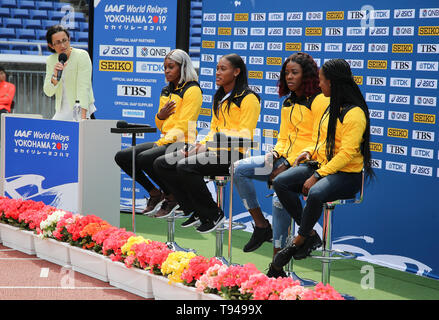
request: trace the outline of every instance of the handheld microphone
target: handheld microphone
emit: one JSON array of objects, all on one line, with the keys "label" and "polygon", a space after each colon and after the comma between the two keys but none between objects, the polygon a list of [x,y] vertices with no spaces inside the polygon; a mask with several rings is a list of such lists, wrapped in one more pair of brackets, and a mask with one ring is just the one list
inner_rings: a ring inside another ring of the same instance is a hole
[{"label": "handheld microphone", "polygon": [[[67,55],[65,53],[61,53],[58,58],[58,61],[64,65],[64,64],[68,59]],[[59,70],[57,74],[57,81],[60,81],[62,75],[62,71],[64,70]]]},{"label": "handheld microphone", "polygon": [[127,123],[127,122],[123,120],[119,120],[118,122],[117,120],[116,127],[119,128],[139,128],[150,127],[150,125],[146,124],[137,124]]}]

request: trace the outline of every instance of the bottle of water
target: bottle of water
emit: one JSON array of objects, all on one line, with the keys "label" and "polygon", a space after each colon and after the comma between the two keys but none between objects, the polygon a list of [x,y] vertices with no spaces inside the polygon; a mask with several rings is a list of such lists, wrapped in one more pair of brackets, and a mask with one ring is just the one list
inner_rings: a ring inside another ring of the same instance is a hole
[{"label": "bottle of water", "polygon": [[74,105],[73,108],[73,120],[75,121],[79,121],[81,118],[81,108],[79,100],[76,100]]}]

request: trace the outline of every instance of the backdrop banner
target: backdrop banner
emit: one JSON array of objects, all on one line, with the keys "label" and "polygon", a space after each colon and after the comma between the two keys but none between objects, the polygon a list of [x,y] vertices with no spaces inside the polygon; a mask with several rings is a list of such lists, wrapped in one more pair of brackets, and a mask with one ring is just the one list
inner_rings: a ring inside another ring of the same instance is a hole
[{"label": "backdrop banner", "polygon": [[[156,0],[143,1],[139,0],[102,0],[94,1],[93,70],[93,85],[97,107],[96,118],[101,119],[109,119],[124,120],[130,123],[145,123],[155,127],[154,118],[159,106],[159,98],[161,90],[165,85],[163,61],[166,54],[175,48],[177,12],[177,0],[164,1]],[[121,180],[121,210],[129,211],[132,205],[132,179],[122,171]],[[136,209],[144,209],[146,203],[145,198],[150,196],[138,183],[136,189]],[[137,144],[158,139],[160,132],[153,134],[143,134],[136,137]],[[121,148],[131,147],[131,135],[123,135]]]},{"label": "backdrop banner", "polygon": [[[252,154],[263,154],[274,146],[279,129],[282,100],[278,95],[277,84],[282,63],[291,54],[301,51],[311,54],[320,66],[329,59],[342,58],[347,60],[370,109],[372,157],[377,179],[365,187],[365,196],[362,204],[338,206],[334,213],[334,248],[355,252],[361,260],[434,278],[439,278],[439,245],[435,238],[439,231],[439,217],[434,201],[439,185],[439,162],[437,114],[439,67],[439,3],[433,0],[412,1],[402,0],[397,2],[373,0],[363,4],[353,1],[300,2],[251,0],[227,1],[220,4],[215,0],[203,0],[200,82],[204,95],[204,115],[199,118],[198,129],[209,128],[211,107],[215,88],[215,70],[217,61],[223,55],[234,51],[246,61],[251,88],[262,97],[262,109],[256,137],[261,147]],[[265,213],[271,219],[271,199],[264,196],[271,193],[264,183],[256,183],[260,202]],[[234,216],[250,225],[251,219],[235,191],[233,203]],[[321,233],[321,221],[316,230]]]}]

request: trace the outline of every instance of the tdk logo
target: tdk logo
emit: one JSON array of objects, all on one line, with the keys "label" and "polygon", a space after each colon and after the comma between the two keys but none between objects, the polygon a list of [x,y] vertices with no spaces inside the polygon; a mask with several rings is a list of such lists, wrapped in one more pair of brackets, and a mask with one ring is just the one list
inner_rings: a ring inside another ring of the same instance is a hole
[{"label": "tdk logo", "polygon": [[419,71],[433,71],[435,72],[439,70],[439,62],[437,61],[417,61],[416,64],[416,70]]},{"label": "tdk logo", "polygon": [[136,72],[141,73],[152,73],[163,74],[164,72],[164,66],[162,62],[137,62],[136,67]]},{"label": "tdk logo", "polygon": [[399,172],[406,173],[407,169],[407,164],[405,163],[394,162],[390,161],[386,161],[386,165],[385,168],[386,170]]},{"label": "tdk logo", "polygon": [[391,77],[390,80],[390,86],[395,87],[401,87],[410,88],[411,86],[411,79],[409,78],[399,78]]},{"label": "tdk logo", "polygon": [[99,48],[100,56],[111,57],[133,57],[133,54],[134,50],[132,46],[125,46],[105,45],[100,45]]},{"label": "tdk logo", "polygon": [[364,99],[368,102],[385,103],[386,97],[386,95],[385,94],[377,93],[370,93],[366,92],[366,99]]}]

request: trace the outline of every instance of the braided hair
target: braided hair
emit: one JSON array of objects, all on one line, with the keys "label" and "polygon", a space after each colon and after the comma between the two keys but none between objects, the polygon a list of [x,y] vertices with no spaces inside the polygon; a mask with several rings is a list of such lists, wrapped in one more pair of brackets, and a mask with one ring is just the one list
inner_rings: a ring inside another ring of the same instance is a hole
[{"label": "braided hair", "polygon": [[374,178],[374,173],[371,164],[370,141],[370,121],[368,107],[366,102],[358,86],[355,82],[349,64],[343,59],[333,59],[325,62],[321,69],[326,79],[330,80],[331,88],[331,92],[329,108],[329,118],[326,143],[326,156],[329,162],[333,158],[335,145],[335,135],[337,120],[340,116],[343,106],[354,105],[360,107],[364,112],[366,119],[366,126],[362,141],[360,148],[364,161],[364,170],[367,178]]}]

